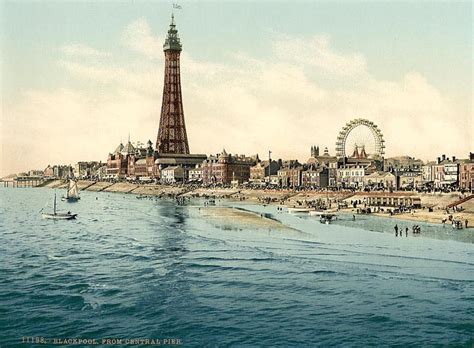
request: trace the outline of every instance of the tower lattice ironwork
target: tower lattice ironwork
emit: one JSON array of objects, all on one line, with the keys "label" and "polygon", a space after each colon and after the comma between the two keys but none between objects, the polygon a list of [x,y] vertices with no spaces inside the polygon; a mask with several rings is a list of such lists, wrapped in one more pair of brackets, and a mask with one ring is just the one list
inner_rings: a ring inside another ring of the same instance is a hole
[{"label": "tower lattice ironwork", "polygon": [[163,48],[165,56],[165,63],[164,82],[162,104],[159,128],[156,145],[156,150],[160,153],[183,154],[189,154],[189,148],[185,124],[182,100],[180,77],[180,54],[182,48],[176,27],[173,14],[171,22]]}]

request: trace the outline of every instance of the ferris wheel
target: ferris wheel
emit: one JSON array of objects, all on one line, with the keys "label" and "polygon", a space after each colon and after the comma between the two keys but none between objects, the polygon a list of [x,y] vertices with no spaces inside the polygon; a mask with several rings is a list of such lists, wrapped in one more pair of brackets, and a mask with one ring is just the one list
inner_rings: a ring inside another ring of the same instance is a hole
[{"label": "ferris wheel", "polygon": [[361,150],[371,157],[383,157],[385,148],[383,134],[375,123],[369,120],[360,118],[352,120],[345,125],[339,133],[336,144],[336,157],[349,157],[353,152],[355,153]]}]

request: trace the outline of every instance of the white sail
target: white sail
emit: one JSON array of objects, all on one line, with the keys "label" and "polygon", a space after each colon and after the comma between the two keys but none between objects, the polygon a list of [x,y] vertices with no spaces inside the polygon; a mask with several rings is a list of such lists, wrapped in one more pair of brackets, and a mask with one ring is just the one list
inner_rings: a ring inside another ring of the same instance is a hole
[{"label": "white sail", "polygon": [[69,183],[67,194],[67,198],[79,198],[79,192],[77,184],[77,182],[73,180],[70,180]]}]

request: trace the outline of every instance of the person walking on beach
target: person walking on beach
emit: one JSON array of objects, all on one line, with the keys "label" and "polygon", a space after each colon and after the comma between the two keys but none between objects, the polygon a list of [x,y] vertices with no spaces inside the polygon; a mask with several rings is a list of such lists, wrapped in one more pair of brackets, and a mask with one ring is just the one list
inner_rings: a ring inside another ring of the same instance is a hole
[{"label": "person walking on beach", "polygon": [[465,223],[465,228],[468,228],[468,221],[466,218]]},{"label": "person walking on beach", "polygon": [[[352,216],[352,217],[353,222],[354,221],[356,220],[355,215]],[[467,219],[466,221],[466,228],[467,226]]]},{"label": "person walking on beach", "polygon": [[408,232],[409,228],[407,226],[405,229],[406,235],[407,238],[408,236]]},{"label": "person walking on beach", "polygon": [[395,236],[398,237],[398,227],[397,223],[394,227],[395,232]]}]

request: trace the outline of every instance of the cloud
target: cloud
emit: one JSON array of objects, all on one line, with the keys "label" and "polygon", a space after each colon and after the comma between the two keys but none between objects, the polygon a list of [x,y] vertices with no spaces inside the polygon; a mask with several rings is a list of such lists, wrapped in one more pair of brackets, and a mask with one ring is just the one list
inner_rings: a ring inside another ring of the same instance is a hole
[{"label": "cloud", "polygon": [[[394,80],[381,80],[371,75],[365,59],[360,53],[341,54],[334,51],[329,37],[319,36],[300,38],[279,35],[273,38],[273,52],[265,59],[250,56],[244,52],[230,52],[226,62],[202,61],[194,58],[191,52],[182,52],[182,85],[185,117],[191,151],[198,153],[217,153],[224,147],[231,153],[263,154],[272,149],[274,157],[308,159],[310,145],[317,144],[334,154],[336,136],[345,123],[356,117],[368,118],[375,122],[384,134],[388,156],[408,154],[426,159],[433,158],[443,153],[464,157],[472,146],[472,130],[471,109],[442,93],[419,72],[411,71]],[[76,60],[66,53],[58,62],[72,81],[79,81],[81,87],[26,92],[21,101],[4,107],[3,139],[3,167],[21,170],[63,162],[70,163],[85,159],[103,160],[130,131],[133,140],[155,141],[159,122],[163,76],[162,40],[153,33],[145,19],[139,19],[126,27],[117,43],[135,53],[129,61],[119,64],[110,56],[93,57]],[[18,123],[26,125],[18,131]]]},{"label": "cloud", "polygon": [[21,103],[6,107],[8,111],[3,123],[4,130],[15,130],[2,132],[2,142],[5,146],[2,161],[2,175],[12,172],[35,168],[42,169],[48,164],[72,164],[80,160],[106,160],[108,152],[112,151],[122,139],[124,142],[129,132],[134,139],[154,139],[155,134],[142,126],[151,124],[157,127],[159,120],[159,102],[152,98],[124,90],[118,90],[111,93],[87,93],[65,88],[61,88],[53,91],[28,91],[24,93]]},{"label": "cloud", "polygon": [[70,44],[62,46],[60,50],[65,54],[69,56],[90,57],[106,57],[110,56],[110,53],[106,52],[100,51],[89,46],[82,44]]},{"label": "cloud", "polygon": [[145,18],[140,18],[127,26],[123,32],[121,38],[121,43],[126,47],[145,56],[150,59],[161,59],[163,54],[163,38],[158,36],[154,36],[150,27]]},{"label": "cloud", "polygon": [[350,77],[367,73],[367,65],[366,60],[362,54],[358,53],[349,54],[345,55],[334,52],[329,36],[325,35],[316,35],[309,38],[298,38],[287,36],[281,36],[273,42],[273,46],[276,56],[282,60],[306,66],[310,68],[317,69],[321,72],[334,77]]},{"label": "cloud", "polygon": [[111,61],[105,61],[100,63],[94,62],[81,62],[65,60],[59,60],[58,63],[68,73],[79,80],[91,82],[113,89],[124,89],[132,91],[137,91],[144,94],[149,94],[156,97],[161,93],[162,83],[157,77],[162,70],[156,65],[152,65],[143,63],[138,66],[132,65],[126,67],[120,66]]}]

